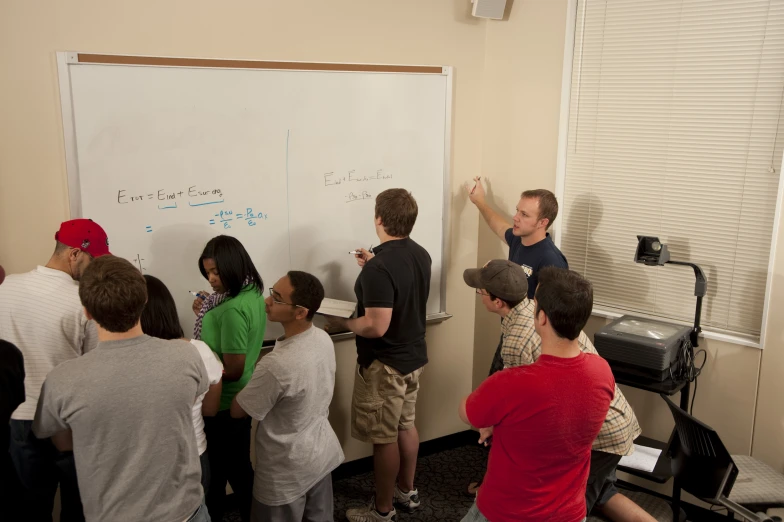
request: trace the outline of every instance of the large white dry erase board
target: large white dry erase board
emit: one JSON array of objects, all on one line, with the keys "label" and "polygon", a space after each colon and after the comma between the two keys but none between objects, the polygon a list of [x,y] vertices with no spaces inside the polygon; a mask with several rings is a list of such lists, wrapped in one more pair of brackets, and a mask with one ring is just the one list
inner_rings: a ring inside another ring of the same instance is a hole
[{"label": "large white dry erase board", "polygon": [[[450,67],[388,66],[211,60],[96,55],[57,53],[72,217],[89,217],[107,229],[113,254],[132,260],[144,273],[160,277],[173,292],[187,336],[194,325],[189,290],[209,289],[198,270],[198,258],[207,240],[222,233],[238,238],[247,248],[268,288],[290,269],[310,271],[321,279],[330,298],[354,300],[353,287],[359,270],[349,250],[374,245],[374,197],[386,188],[401,187],[410,190],[418,202],[419,214],[412,236],[432,257],[432,279],[427,311],[430,318],[445,317],[444,257],[447,221],[451,94]],[[268,327],[268,339],[279,332]]]}]

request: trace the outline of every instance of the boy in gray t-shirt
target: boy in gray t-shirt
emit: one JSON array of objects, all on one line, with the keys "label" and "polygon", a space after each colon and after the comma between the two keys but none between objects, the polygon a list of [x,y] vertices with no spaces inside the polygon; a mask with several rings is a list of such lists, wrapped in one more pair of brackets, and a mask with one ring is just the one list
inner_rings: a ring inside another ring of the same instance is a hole
[{"label": "boy in gray t-shirt", "polygon": [[60,451],[73,450],[86,521],[171,522],[209,522],[200,481],[201,471],[190,411],[196,397],[207,391],[209,385],[206,369],[197,351],[184,341],[166,341],[143,335],[139,319],[146,302],[146,283],[139,271],[127,260],[107,255],[94,259],[82,275],[79,293],[88,318],[97,322],[99,342],[97,347],[84,356],[62,363],[49,373],[43,385],[32,429],[39,438],[51,437]]},{"label": "boy in gray t-shirt", "polygon": [[256,437],[256,460],[251,517],[252,522],[325,522],[333,520],[333,502],[331,472],[345,459],[340,444],[328,420],[328,410],[333,394],[336,364],[333,344],[327,332],[313,326],[311,321],[324,296],[324,290],[317,278],[304,272],[291,271],[273,285],[266,301],[267,318],[271,321],[280,322],[284,328],[284,336],[278,339],[272,352],[260,360],[249,383],[235,398],[231,407],[231,415],[236,418],[248,415],[259,421]]}]

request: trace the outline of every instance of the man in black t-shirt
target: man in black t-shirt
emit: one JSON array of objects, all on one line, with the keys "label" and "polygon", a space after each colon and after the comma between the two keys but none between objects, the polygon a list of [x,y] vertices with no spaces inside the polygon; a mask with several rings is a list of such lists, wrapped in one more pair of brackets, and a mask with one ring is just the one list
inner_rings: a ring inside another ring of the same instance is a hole
[{"label": "man in black t-shirt", "polygon": [[374,445],[375,489],[374,501],[362,508],[348,509],[346,516],[350,522],[392,521],[397,508],[407,512],[415,510],[419,505],[418,491],[413,487],[419,438],[414,422],[419,377],[427,360],[425,333],[426,305],[430,289],[431,259],[427,251],[409,237],[417,217],[418,207],[412,195],[404,189],[389,189],[377,195],[375,210],[375,228],[381,244],[371,252],[363,249],[356,256],[362,270],[355,284],[355,293],[358,301],[357,318],[346,320],[330,317],[330,325],[345,328],[355,333],[358,355],[352,402],[352,437]]}]

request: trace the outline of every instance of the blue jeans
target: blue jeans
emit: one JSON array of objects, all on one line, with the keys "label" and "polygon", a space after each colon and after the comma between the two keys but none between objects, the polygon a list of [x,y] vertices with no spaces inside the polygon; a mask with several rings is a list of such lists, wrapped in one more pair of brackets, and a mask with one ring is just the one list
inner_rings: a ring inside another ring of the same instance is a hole
[{"label": "blue jeans", "polygon": [[19,501],[21,511],[26,514],[25,522],[51,522],[55,495],[59,482],[61,495],[61,522],[84,522],[83,510],[78,488],[73,452],[59,452],[54,446],[50,439],[38,439],[32,432],[32,421],[10,420],[10,439],[9,452],[23,490],[22,497]]},{"label": "blue jeans", "polygon": [[[469,511],[466,515],[460,522],[489,522],[487,518],[480,512],[475,502]],[[582,519],[582,522],[585,522],[586,519]]]},{"label": "blue jeans", "polygon": [[188,522],[212,522],[209,514],[204,499],[196,512],[186,521]]},{"label": "blue jeans", "polygon": [[466,515],[460,522],[489,522],[487,518],[480,512],[475,502]]}]

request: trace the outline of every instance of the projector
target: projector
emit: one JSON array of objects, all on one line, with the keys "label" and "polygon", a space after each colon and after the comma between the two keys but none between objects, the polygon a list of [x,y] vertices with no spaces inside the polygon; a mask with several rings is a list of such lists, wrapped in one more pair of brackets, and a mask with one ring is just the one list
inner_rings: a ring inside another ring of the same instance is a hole
[{"label": "projector", "polygon": [[595,334],[594,345],[599,354],[620,371],[662,383],[672,375],[676,375],[682,362],[681,349],[689,340],[692,327],[679,325],[628,315],[624,315],[603,327]]}]

